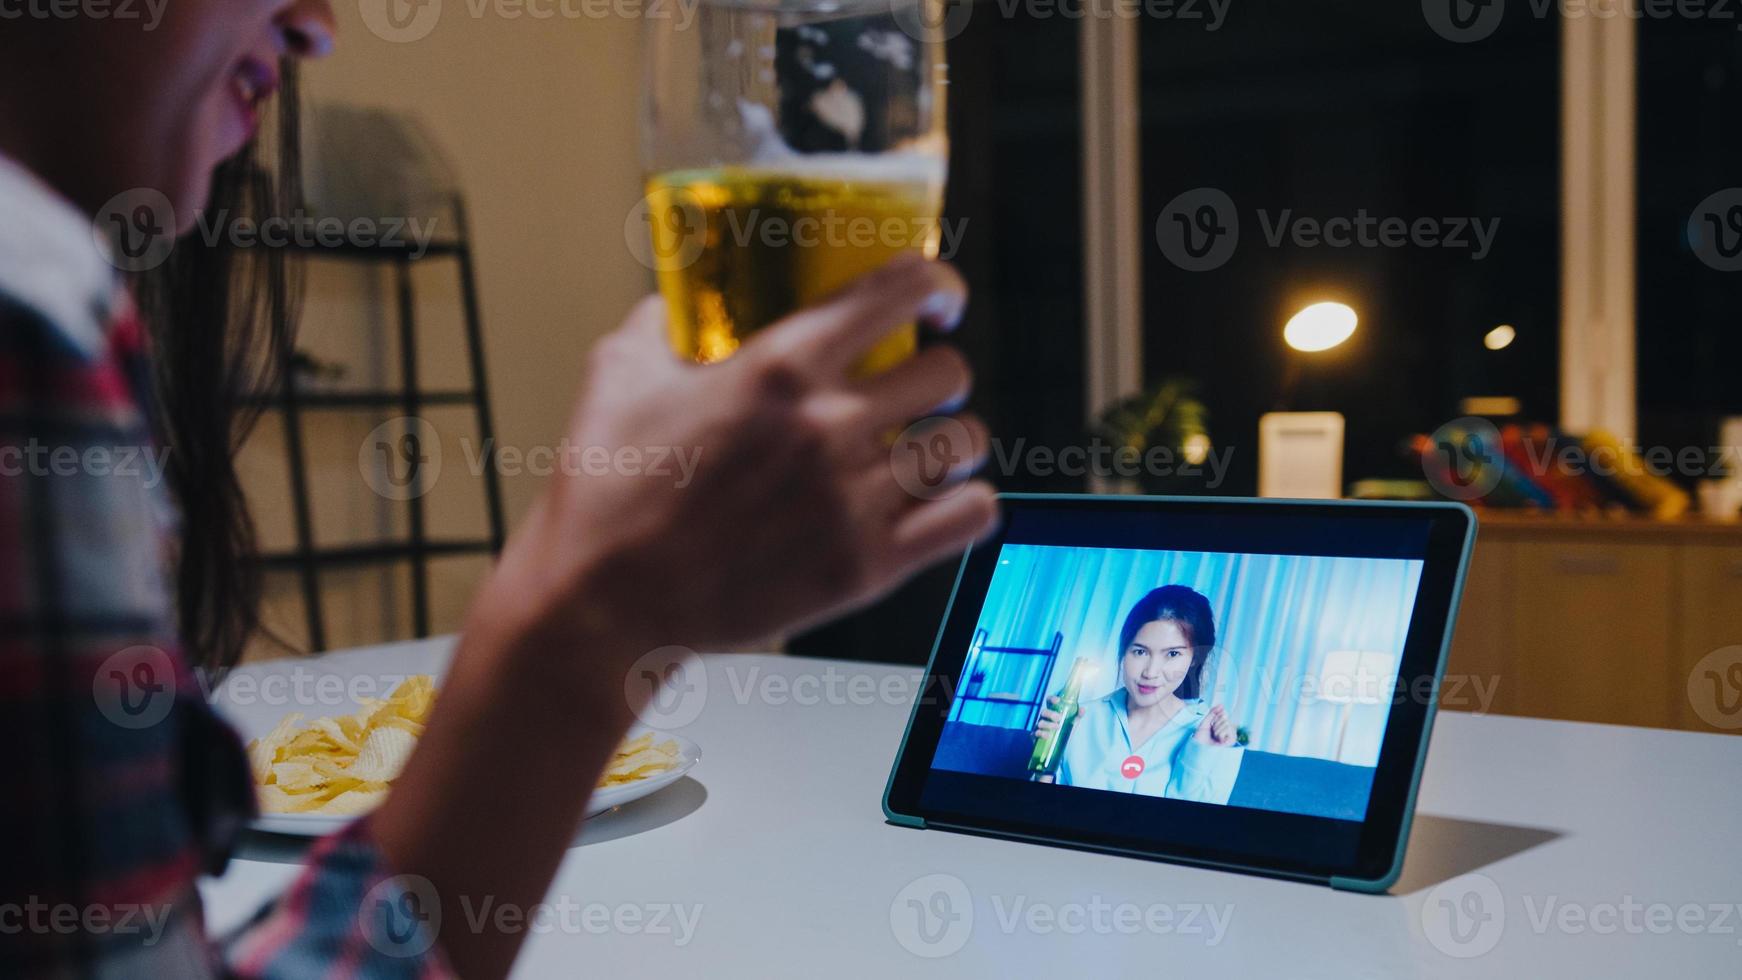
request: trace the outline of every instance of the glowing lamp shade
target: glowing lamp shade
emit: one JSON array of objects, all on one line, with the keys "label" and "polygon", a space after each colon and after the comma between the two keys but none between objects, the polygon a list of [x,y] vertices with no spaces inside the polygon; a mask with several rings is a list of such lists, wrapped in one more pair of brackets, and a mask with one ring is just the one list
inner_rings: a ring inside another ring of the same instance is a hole
[{"label": "glowing lamp shade", "polygon": [[1291,348],[1303,352],[1318,352],[1331,349],[1347,341],[1355,331],[1358,321],[1357,313],[1348,305],[1337,302],[1319,302],[1303,308],[1288,321],[1284,329],[1284,339]]},{"label": "glowing lamp shade", "polygon": [[1322,663],[1318,681],[1318,699],[1338,704],[1382,704],[1390,697],[1398,664],[1395,655],[1379,652],[1338,650],[1327,652]]},{"label": "glowing lamp shade", "polygon": [[1397,656],[1386,652],[1336,650],[1325,653],[1318,680],[1318,700],[1337,706],[1336,738],[1332,757],[1333,761],[1342,761],[1352,714],[1355,707],[1381,705],[1391,698],[1399,663]]},{"label": "glowing lamp shade", "polygon": [[1503,350],[1511,345],[1517,337],[1515,328],[1508,324],[1502,324],[1495,327],[1484,336],[1484,345],[1488,350],[1495,351]]}]

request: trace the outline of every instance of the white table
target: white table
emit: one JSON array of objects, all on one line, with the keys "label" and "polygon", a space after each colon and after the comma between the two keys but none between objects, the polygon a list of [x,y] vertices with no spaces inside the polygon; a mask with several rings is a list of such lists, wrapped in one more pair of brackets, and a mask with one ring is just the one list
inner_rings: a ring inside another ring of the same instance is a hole
[{"label": "white table", "polygon": [[[770,656],[723,655],[706,658],[707,687],[695,721],[680,730],[704,749],[701,765],[670,790],[589,822],[559,870],[551,901],[518,964],[517,976],[895,977],[916,976],[1293,978],[1622,977],[1736,978],[1742,971],[1742,737],[1442,713],[1437,726],[1403,881],[1390,896],[1363,896],[1297,883],[886,825],[878,803],[917,680],[916,670]],[[361,690],[409,672],[440,672],[452,640],[435,640],[244,669],[252,680],[299,671],[305,705],[289,705],[262,686],[248,705],[224,707],[244,725],[268,725],[288,709],[339,714],[314,679],[329,672]],[[252,841],[223,878],[204,887],[212,928],[230,927],[295,874],[295,848],[264,838]],[[444,910],[446,928],[464,927],[465,914]]]}]

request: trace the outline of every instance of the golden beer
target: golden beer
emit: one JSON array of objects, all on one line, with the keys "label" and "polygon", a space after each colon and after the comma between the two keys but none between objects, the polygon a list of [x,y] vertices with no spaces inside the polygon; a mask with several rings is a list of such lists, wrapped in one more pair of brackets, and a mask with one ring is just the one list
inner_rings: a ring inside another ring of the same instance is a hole
[{"label": "golden beer", "polygon": [[[942,160],[928,155],[903,160],[845,161],[808,160],[790,169],[743,166],[673,171],[650,177],[647,187],[654,262],[668,313],[671,344],[679,355],[706,364],[729,357],[750,334],[801,308],[815,303],[905,252],[937,257],[940,243]],[[878,343],[857,366],[860,373],[879,373],[914,354],[917,332],[910,323]]]}]

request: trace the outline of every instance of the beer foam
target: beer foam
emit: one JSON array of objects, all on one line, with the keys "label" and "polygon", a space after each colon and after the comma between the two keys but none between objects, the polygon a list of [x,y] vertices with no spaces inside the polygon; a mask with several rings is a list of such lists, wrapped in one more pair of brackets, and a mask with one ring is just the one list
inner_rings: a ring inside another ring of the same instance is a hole
[{"label": "beer foam", "polygon": [[741,167],[748,170],[800,178],[849,181],[869,183],[922,184],[941,189],[946,178],[947,166],[944,141],[940,137],[929,135],[905,142],[896,148],[880,153],[841,152],[802,154],[792,149],[779,135],[767,106],[740,100],[740,117],[753,149]]},{"label": "beer foam", "polygon": [[934,153],[905,149],[882,154],[863,154],[841,153],[801,155],[772,159],[755,159],[741,166],[748,170],[799,178],[852,181],[862,183],[919,184],[941,187],[945,179],[946,165],[942,157]]}]

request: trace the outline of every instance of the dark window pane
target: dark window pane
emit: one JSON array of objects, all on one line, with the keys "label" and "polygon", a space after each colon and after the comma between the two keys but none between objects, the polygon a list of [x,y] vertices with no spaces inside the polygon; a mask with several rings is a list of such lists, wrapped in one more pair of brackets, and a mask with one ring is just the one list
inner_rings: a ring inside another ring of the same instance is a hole
[{"label": "dark window pane", "polygon": [[[1258,415],[1280,406],[1289,356],[1300,358],[1301,375],[1286,404],[1291,410],[1336,410],[1348,418],[1344,478],[1422,476],[1395,448],[1403,435],[1432,429],[1456,414],[1461,398],[1482,395],[1517,396],[1530,416],[1552,420],[1558,414],[1559,220],[1559,26],[1553,18],[1507,17],[1491,38],[1454,44],[1431,31],[1418,4],[1373,0],[1253,0],[1232,5],[1219,30],[1185,21],[1147,19],[1141,28],[1144,208],[1148,234],[1175,196],[1204,186],[1224,191],[1238,218],[1238,245],[1226,262],[1208,271],[1190,271],[1145,240],[1145,369],[1151,380],[1177,374],[1196,378],[1211,412],[1210,432],[1218,445],[1235,447],[1230,481],[1221,492],[1250,493],[1256,490]],[[1350,342],[1321,356],[1294,355],[1281,342],[1282,325],[1293,311],[1316,299],[1339,299],[1358,310],[1362,326]],[[1372,245],[1302,244],[1302,219],[1362,221]],[[1503,351],[1486,350],[1482,338],[1500,323],[1514,325],[1518,339]],[[1384,219],[1400,220],[1408,245],[1386,245]]]},{"label": "dark window pane", "polygon": [[[1736,114],[1742,102],[1742,39],[1733,20],[1646,19],[1640,22],[1638,41],[1638,252],[1637,338],[1640,435],[1645,445],[1713,445],[1719,417],[1742,414],[1742,324],[1742,271],[1729,271],[1742,263],[1742,189],[1742,137]],[[1690,222],[1710,236],[1713,251],[1697,250],[1690,238]]]}]

